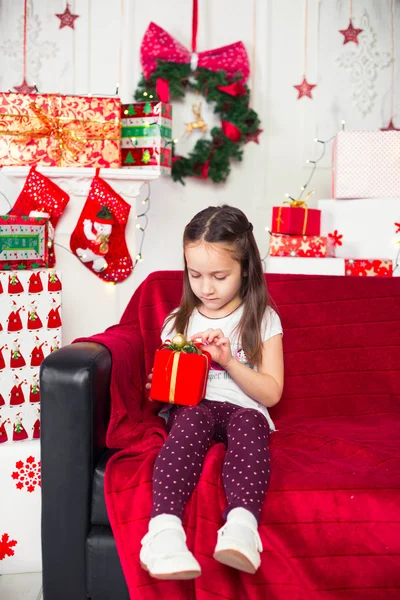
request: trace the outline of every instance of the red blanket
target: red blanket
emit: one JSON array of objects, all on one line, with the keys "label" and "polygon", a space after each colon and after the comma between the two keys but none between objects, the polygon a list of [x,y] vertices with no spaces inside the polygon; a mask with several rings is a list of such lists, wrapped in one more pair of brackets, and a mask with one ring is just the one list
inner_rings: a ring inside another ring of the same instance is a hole
[{"label": "red blanket", "polygon": [[200,481],[187,507],[184,520],[189,546],[202,566],[202,576],[190,582],[162,582],[151,578],[139,565],[140,541],[147,529],[151,506],[151,483],[154,460],[166,436],[164,422],[155,413],[155,405],[147,400],[144,385],[152,364],[163,319],[179,302],[182,284],[182,273],[162,272],[151,275],[135,293],[119,324],[92,338],[108,347],[112,353],[111,415],[106,444],[111,448],[123,448],[109,461],[105,483],[107,508],[122,565],[132,600],[172,599],[177,600],[332,600],[399,600],[400,593],[400,279],[293,276],[268,276],[269,288],[283,322],[286,373],[284,399],[271,413],[279,431],[272,436],[272,481],[264,507],[260,529],[264,548],[261,567],[255,575],[242,574],[214,561],[212,555],[225,501],[221,480],[221,468],[225,450],[222,444],[213,445],[207,455]]}]

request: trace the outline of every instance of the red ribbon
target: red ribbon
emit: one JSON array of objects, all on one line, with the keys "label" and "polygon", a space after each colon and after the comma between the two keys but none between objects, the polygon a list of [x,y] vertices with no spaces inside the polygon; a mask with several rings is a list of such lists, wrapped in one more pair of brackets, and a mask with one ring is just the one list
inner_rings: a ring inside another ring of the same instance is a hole
[{"label": "red ribbon", "polygon": [[[172,37],[170,34],[153,22],[151,22],[148,27],[143,38],[141,46],[141,62],[145,78],[148,79],[157,67],[157,60],[161,60],[181,64],[190,64],[191,60],[191,52],[184,46]],[[203,52],[198,53],[198,67],[208,69],[214,71],[223,70],[229,79],[241,72],[242,76],[241,82],[244,83],[248,78],[250,71],[249,61],[246,50],[242,42],[237,42],[229,45]],[[196,40],[192,40],[192,48],[195,41]],[[194,18],[193,29],[196,23]]]},{"label": "red ribbon", "polygon": [[193,4],[192,25],[192,53],[196,52],[197,42],[198,17],[198,0],[193,0]]},{"label": "red ribbon", "polygon": [[208,177],[209,169],[210,165],[210,161],[208,159],[203,165],[201,170],[201,174],[200,178],[203,179],[207,179]]},{"label": "red ribbon", "polygon": [[169,101],[170,94],[169,87],[169,81],[161,78],[157,78],[156,85],[156,92],[158,97],[160,101],[164,103],[168,103]]},{"label": "red ribbon", "polygon": [[243,95],[247,93],[246,87],[241,83],[239,82],[235,82],[225,86],[217,86],[217,89],[230,95],[235,97]]},{"label": "red ribbon", "polygon": [[241,138],[241,132],[233,123],[226,121],[222,120],[221,122],[222,128],[224,135],[234,142],[238,142]]},{"label": "red ribbon", "polygon": [[23,78],[24,82],[26,81],[27,71],[27,0],[24,0],[24,15],[23,46]]}]

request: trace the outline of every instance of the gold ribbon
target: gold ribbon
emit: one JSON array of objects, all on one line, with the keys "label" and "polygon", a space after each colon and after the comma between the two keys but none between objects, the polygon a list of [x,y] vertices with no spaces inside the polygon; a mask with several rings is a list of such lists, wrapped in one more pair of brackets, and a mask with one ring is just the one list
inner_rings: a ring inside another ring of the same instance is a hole
[{"label": "gold ribbon", "polygon": [[175,399],[176,383],[177,378],[178,366],[181,354],[180,352],[174,352],[172,368],[171,373],[170,387],[169,394],[169,402],[171,403],[175,403]]},{"label": "gold ribbon", "polygon": [[[84,149],[86,139],[85,132],[76,125],[76,121],[63,122],[63,119],[56,115],[48,115],[32,101],[30,107],[44,127],[39,133],[36,133],[36,137],[44,137],[53,138],[56,142],[57,146],[54,152],[54,157],[56,161],[62,164],[63,155],[67,152],[75,158],[78,153]],[[77,130],[71,129],[71,125],[77,127]],[[29,132],[31,136],[33,132]]]},{"label": "gold ribbon", "polygon": [[[171,372],[170,386],[169,393],[169,403],[175,403],[176,385],[177,377],[179,362],[182,353],[174,350],[173,355],[173,362]],[[209,368],[209,356],[205,352],[200,355],[205,357],[207,362],[207,373]],[[206,392],[207,380],[207,376],[204,381],[202,397],[204,397]]]},{"label": "gold ribbon", "polygon": [[[22,132],[0,129],[0,135],[7,135],[15,137],[19,137],[19,141],[26,142],[36,138],[47,138],[55,140],[57,146],[53,152],[54,159],[62,167],[63,156],[67,153],[71,154],[75,160],[78,153],[83,150],[88,140],[108,140],[117,141],[120,137],[110,137],[109,133],[113,131],[115,125],[113,121],[107,122],[103,120],[89,120],[72,118],[58,115],[62,109],[62,97],[58,95],[59,107],[55,105],[54,98],[50,98],[49,106],[50,114],[49,114],[34,102],[29,103],[29,107],[37,117],[41,126],[39,129],[32,129]],[[9,117],[16,119],[22,124],[30,121],[29,115],[22,115],[10,113],[1,113],[0,118]],[[99,131],[97,126],[96,136],[86,129],[92,128],[93,124],[97,124],[101,127],[101,131],[104,135],[99,137]]]}]

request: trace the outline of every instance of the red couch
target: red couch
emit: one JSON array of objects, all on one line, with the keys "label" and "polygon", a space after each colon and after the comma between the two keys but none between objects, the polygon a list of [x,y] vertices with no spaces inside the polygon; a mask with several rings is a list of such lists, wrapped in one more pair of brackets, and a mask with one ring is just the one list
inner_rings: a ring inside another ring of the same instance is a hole
[{"label": "red couch", "polygon": [[[192,582],[161,582],[151,579],[138,565],[139,540],[146,530],[150,510],[152,465],[165,436],[158,418],[151,414],[143,392],[143,386],[159,341],[159,333],[164,318],[179,302],[182,286],[182,272],[159,272],[149,276],[136,292],[119,325],[90,340],[108,346],[114,363],[110,394],[118,403],[112,408],[108,436],[109,446],[116,446],[117,431],[124,451],[111,457],[106,475],[107,507],[132,600],[162,598],[209,600],[263,600],[399,600],[400,593],[400,279],[274,275],[266,276],[271,299],[281,318],[284,330],[285,386],[282,401],[270,411],[278,430],[271,438],[272,477],[260,527],[264,548],[261,569],[253,576],[240,574],[213,561],[212,552],[224,502],[220,474],[224,453],[222,444],[215,444],[208,453],[200,482],[188,507],[185,521],[188,532],[188,542],[202,565],[203,576]],[[129,437],[132,426],[121,399],[130,376],[134,384],[131,401],[134,408],[134,433]],[[132,344],[134,353],[122,352]]]}]

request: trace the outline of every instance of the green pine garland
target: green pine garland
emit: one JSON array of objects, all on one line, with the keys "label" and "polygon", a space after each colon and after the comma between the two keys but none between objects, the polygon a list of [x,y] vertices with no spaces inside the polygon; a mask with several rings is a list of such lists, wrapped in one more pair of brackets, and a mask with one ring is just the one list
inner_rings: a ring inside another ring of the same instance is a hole
[{"label": "green pine garland", "polygon": [[[241,138],[238,142],[234,142],[225,135],[220,127],[214,127],[211,131],[211,139],[201,139],[197,141],[193,149],[187,157],[179,157],[173,161],[172,172],[173,181],[179,181],[184,185],[184,179],[189,176],[201,177],[204,164],[209,161],[208,177],[215,183],[225,182],[230,172],[230,159],[241,161],[243,152],[241,148],[247,141],[247,135],[256,131],[260,125],[260,121],[256,112],[249,107],[249,88],[245,86],[246,93],[239,96],[232,96],[218,89],[217,86],[225,86],[241,79],[241,74],[238,74],[234,80],[228,81],[225,72],[221,70],[216,72],[201,68],[192,73],[189,65],[169,62],[158,60],[156,69],[146,81],[143,75],[135,94],[135,99],[142,102],[151,97],[159,101],[156,91],[156,82],[159,77],[169,82],[170,96],[171,100],[183,99],[187,91],[197,91],[203,95],[208,103],[214,103],[214,111],[221,119],[229,122],[236,126],[241,132]],[[174,143],[172,149],[174,155]]]}]

